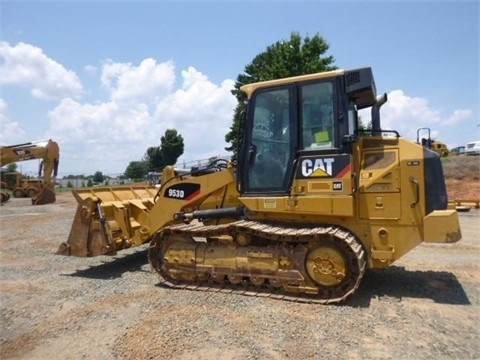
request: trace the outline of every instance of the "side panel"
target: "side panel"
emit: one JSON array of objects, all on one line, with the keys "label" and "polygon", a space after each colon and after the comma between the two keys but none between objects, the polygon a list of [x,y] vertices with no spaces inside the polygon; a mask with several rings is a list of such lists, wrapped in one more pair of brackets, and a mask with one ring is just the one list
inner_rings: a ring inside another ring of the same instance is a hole
[{"label": "side panel", "polygon": [[354,215],[354,205],[352,175],[352,155],[346,154],[312,155],[307,153],[299,158],[292,190],[292,196],[295,206],[292,210],[302,213],[309,213],[321,215],[338,216],[346,216],[350,217]]},{"label": "side panel", "polygon": [[358,199],[356,220],[347,225],[359,236],[368,253],[369,266],[373,268],[385,268],[422,242],[422,224],[424,213],[424,199],[420,190],[423,186],[422,147],[397,137],[386,137],[374,136],[361,138],[356,147],[354,154],[359,160],[355,169],[358,174],[358,188],[357,195]]},{"label": "side panel", "polygon": [[361,162],[361,167],[359,175],[359,215],[360,219],[400,219],[402,215],[401,205],[400,207],[401,199],[400,173],[398,149],[395,148],[387,150],[380,148],[376,150],[370,150],[363,152]]},{"label": "side panel", "polygon": [[292,220],[315,222],[319,222],[322,216],[352,217],[354,213],[354,204],[352,174],[352,157],[348,154],[338,154],[322,155],[309,153],[300,157],[296,163],[295,174],[290,194],[283,196],[244,197],[240,199],[248,208],[262,217],[288,218]]},{"label": "side panel", "polygon": [[456,242],[461,239],[461,234],[457,214],[455,210],[438,210],[431,213],[424,218],[424,225],[425,229],[424,234],[424,242],[447,243],[451,243]]},{"label": "side panel", "polygon": [[359,139],[355,152],[361,160],[354,171],[358,171],[358,216],[356,220],[347,224],[361,239],[369,254],[369,266],[375,268],[384,268],[407,253],[422,242],[455,242],[461,237],[458,222],[458,217],[455,211],[447,212],[443,210],[446,205],[446,193],[443,175],[438,155],[400,137],[372,137]]}]

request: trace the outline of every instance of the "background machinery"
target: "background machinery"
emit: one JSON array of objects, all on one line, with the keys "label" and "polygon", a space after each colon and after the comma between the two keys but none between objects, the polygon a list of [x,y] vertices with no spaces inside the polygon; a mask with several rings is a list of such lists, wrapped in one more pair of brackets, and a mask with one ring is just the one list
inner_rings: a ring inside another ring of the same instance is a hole
[{"label": "background machinery", "polygon": [[449,153],[451,155],[459,156],[461,155],[465,155],[465,150],[466,146],[459,146],[450,150]]},{"label": "background machinery", "polygon": [[[188,174],[177,174],[171,166],[164,169],[160,188],[101,188],[74,190],[78,205],[68,240],[59,247],[58,254],[80,256],[112,255],[126,248],[149,243],[148,256],[150,262],[168,286],[193,289],[209,289],[226,286],[235,291],[316,303],[340,302],[356,291],[367,268],[385,268],[423,242],[453,243],[461,238],[457,212],[448,208],[442,166],[438,154],[425,147],[402,138],[396,131],[380,129],[380,106],[387,101],[387,94],[377,97],[371,68],[313,74],[246,85],[241,88],[249,99],[237,162],[215,161]],[[357,109],[372,108],[372,131],[358,131]]]},{"label": "background machinery", "polygon": [[[0,146],[0,167],[15,162],[25,161],[35,159],[42,159],[39,171],[39,179],[22,179],[21,174],[15,172],[11,173],[2,173],[2,187],[10,189],[15,197],[32,197],[32,205],[39,205],[53,203],[56,199],[54,190],[55,184],[55,179],[58,170],[59,154],[59,148],[58,144],[50,139],[43,141],[26,143],[8,146]],[[1,198],[2,203],[9,199],[9,194],[5,191],[1,191]]]},{"label": "background machinery", "polygon": [[42,185],[42,180],[38,178],[26,178],[20,173],[15,171],[13,172],[1,172],[1,183],[2,189],[6,189],[10,190],[15,198],[27,197],[34,198],[41,189]]},{"label": "background machinery", "polygon": [[[437,140],[431,138],[430,132],[430,128],[420,128],[418,129],[417,130],[417,143],[430,149],[436,152],[441,157],[448,157],[449,155],[449,151],[446,145],[443,143]],[[423,133],[423,136],[421,137],[420,133]],[[426,132],[426,137],[425,135]]]}]

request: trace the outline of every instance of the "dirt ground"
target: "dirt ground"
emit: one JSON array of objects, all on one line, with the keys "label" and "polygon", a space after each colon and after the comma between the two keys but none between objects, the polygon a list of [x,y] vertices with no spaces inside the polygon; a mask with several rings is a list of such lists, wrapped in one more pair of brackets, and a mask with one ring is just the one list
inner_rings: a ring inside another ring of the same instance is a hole
[{"label": "dirt ground", "polygon": [[[464,239],[454,244],[422,244],[386,270],[367,271],[356,294],[340,305],[323,306],[232,294],[169,289],[161,286],[159,277],[151,271],[144,248],[128,250],[124,255],[113,257],[77,258],[54,255],[58,245],[67,239],[76,205],[70,192],[57,195],[57,203],[41,206],[31,206],[29,199],[14,199],[0,207],[0,359],[314,359],[480,359],[480,209],[459,214]],[[462,184],[463,193],[473,192],[478,198],[478,180]]]}]

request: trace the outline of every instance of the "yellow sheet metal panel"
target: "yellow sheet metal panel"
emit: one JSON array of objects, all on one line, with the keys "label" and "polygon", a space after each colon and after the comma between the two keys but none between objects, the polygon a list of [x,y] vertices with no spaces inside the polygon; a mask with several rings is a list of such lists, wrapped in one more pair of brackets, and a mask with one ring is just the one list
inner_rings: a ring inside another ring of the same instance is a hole
[{"label": "yellow sheet metal panel", "polygon": [[461,238],[461,232],[457,214],[455,210],[437,210],[424,217],[424,241],[430,243],[453,243],[459,241]]},{"label": "yellow sheet metal panel", "polygon": [[401,219],[401,193],[386,193],[370,194],[360,193],[358,197],[359,199],[359,219]]},{"label": "yellow sheet metal panel", "polygon": [[323,79],[334,78],[345,74],[345,70],[341,69],[340,70],[336,70],[319,73],[310,74],[291,77],[260,82],[243,85],[241,88],[242,91],[246,93],[249,99],[251,95],[256,89],[287,84],[291,84],[293,82],[297,82],[314,80]]}]

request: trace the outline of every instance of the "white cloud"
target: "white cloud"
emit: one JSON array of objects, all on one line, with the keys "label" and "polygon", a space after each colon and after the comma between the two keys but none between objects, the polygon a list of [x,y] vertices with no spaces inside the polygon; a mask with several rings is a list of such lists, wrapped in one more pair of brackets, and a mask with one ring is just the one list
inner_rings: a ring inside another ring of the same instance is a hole
[{"label": "white cloud", "polygon": [[110,93],[111,99],[116,102],[141,101],[148,103],[153,102],[170,92],[175,80],[175,76],[173,63],[168,62],[157,64],[154,59],[149,58],[142,61],[139,66],[134,66],[129,63],[114,63],[110,60],[104,64],[101,77],[102,84]]},{"label": "white cloud", "polygon": [[469,109],[461,109],[459,110],[455,110],[452,115],[447,118],[445,122],[445,124],[450,125],[454,125],[463,120],[470,118],[473,114],[473,112]]},{"label": "white cloud", "polygon": [[32,45],[21,42],[12,47],[8,42],[0,42],[0,55],[3,60],[0,69],[3,84],[14,84],[24,86],[30,88],[32,96],[43,99],[59,99],[69,96],[78,97],[82,92],[82,85],[79,79],[73,71],[67,69],[52,59],[45,55],[41,49]]},{"label": "white cloud", "polygon": [[226,153],[224,149],[227,145],[225,141],[225,135],[229,130],[233,120],[233,112],[236,105],[236,98],[230,93],[234,86],[234,80],[225,80],[219,87],[209,81],[207,77],[192,67],[182,71],[182,88],[176,91],[158,103],[155,116],[167,128],[175,128],[183,135],[186,146],[185,154],[182,158],[188,161],[199,159],[205,159],[217,155],[222,155]]},{"label": "white cloud", "polygon": [[[233,80],[227,80],[219,85],[213,83],[204,75],[191,66],[182,72],[182,82],[179,89],[174,89],[175,78],[174,67],[171,62],[159,63],[152,59],[146,59],[137,66],[130,64],[109,62],[104,65],[101,80],[104,87],[110,94],[108,101],[103,103],[83,103],[71,98],[65,98],[53,109],[48,113],[50,124],[49,136],[57,140],[61,144],[61,158],[60,173],[93,173],[98,170],[107,174],[122,173],[130,161],[141,160],[149,146],[160,146],[160,139],[167,129],[175,129],[184,137],[185,149],[183,159],[194,160],[207,158],[214,155],[226,154],[224,137],[232,123],[236,99],[231,93],[234,85]],[[67,164],[75,162],[75,168]]]},{"label": "white cloud", "polygon": [[[77,96],[82,91],[80,81],[75,74],[45,55],[42,50],[31,45],[20,43],[14,47],[2,42],[2,55],[4,60],[1,71],[7,75],[1,80],[7,84],[15,84],[32,87],[38,96],[58,96],[60,100],[48,113],[49,125],[42,137],[57,140],[61,149],[60,174],[93,174],[97,169],[107,174],[121,174],[131,161],[141,160],[148,147],[160,145],[160,139],[167,129],[175,129],[184,137],[185,151],[179,161],[192,161],[225,154],[225,136],[232,123],[236,100],[231,91],[234,87],[234,80],[226,80],[217,85],[200,71],[191,66],[180,71],[181,77],[177,82],[174,63],[170,61],[160,62],[149,57],[136,64],[115,62],[111,60],[104,63],[99,72],[86,65],[84,74],[90,77],[100,76],[102,87],[107,93],[107,100],[102,102],[92,89],[86,89],[92,101],[81,101]],[[459,109],[448,114],[431,106],[426,98],[410,97],[401,90],[394,90],[388,94],[390,100],[381,108],[382,128],[398,130],[401,135],[415,140],[417,127],[431,127],[433,136],[442,138],[447,128],[451,131],[453,125],[472,118],[471,110]],[[2,112],[2,137],[26,137],[28,141],[38,139],[39,135],[31,130],[30,124],[11,121],[6,114],[6,103],[2,100],[0,104]],[[60,81],[57,88],[53,79]],[[370,115],[362,117],[367,121]],[[51,71],[55,74],[47,76]]]},{"label": "white cloud", "polygon": [[194,67],[190,66],[187,70],[182,70],[183,83],[182,88],[185,90],[187,90],[193,86],[198,83],[203,83],[208,80],[207,76],[206,76],[200,72],[197,71]]},{"label": "white cloud", "polygon": [[4,99],[0,98],[0,122],[1,126],[0,131],[0,143],[3,145],[11,145],[17,142],[20,142],[24,140],[25,131],[21,127],[19,123],[11,120],[7,114],[7,104]]},{"label": "white cloud", "polygon": [[[405,94],[403,90],[392,90],[388,95],[388,101],[382,107],[380,111],[382,129],[389,130],[395,130],[399,132],[401,136],[414,140],[417,138],[417,129],[427,127],[431,129],[431,134],[432,138],[443,137],[447,132],[446,128],[456,124],[471,117],[473,111],[466,109],[462,109],[454,110],[451,115],[446,115],[441,110],[432,108],[426,98],[415,97],[411,97]],[[370,110],[365,110],[361,112],[363,121],[368,122],[370,118]]]},{"label": "white cloud", "polygon": [[388,95],[388,101],[382,108],[382,115],[384,125],[396,125],[406,122],[411,124],[422,123],[437,124],[441,122],[441,117],[440,112],[429,107],[428,100],[424,98],[412,97],[407,96],[402,90],[393,90]]}]

